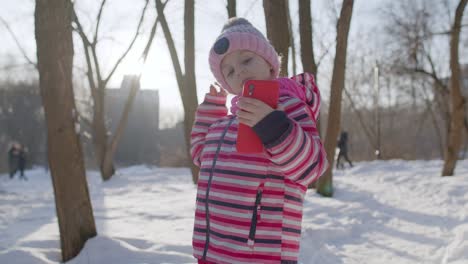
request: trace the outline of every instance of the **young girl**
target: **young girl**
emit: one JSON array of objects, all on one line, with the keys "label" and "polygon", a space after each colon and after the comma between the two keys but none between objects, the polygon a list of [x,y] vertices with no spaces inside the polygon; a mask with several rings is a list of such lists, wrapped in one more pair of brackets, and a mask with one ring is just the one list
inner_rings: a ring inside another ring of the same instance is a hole
[{"label": "young girl", "polygon": [[[311,74],[302,74],[291,79],[278,77],[279,65],[278,55],[265,37],[244,18],[230,19],[210,51],[209,59],[211,70],[221,87],[212,86],[203,103],[198,107],[191,137],[191,152],[194,163],[201,168],[198,183],[193,241],[194,256],[198,259],[198,263],[297,263],[300,243],[303,198],[309,184],[320,177],[328,165],[316,126],[320,101],[319,93]],[[280,95],[277,110],[256,99],[241,97],[243,83],[249,79],[264,80],[277,80],[280,84]],[[263,142],[264,148],[263,153],[253,154],[240,153],[236,151],[236,142],[239,123],[243,123],[253,128]],[[231,115],[227,115],[226,90],[235,95],[232,101]]]}]

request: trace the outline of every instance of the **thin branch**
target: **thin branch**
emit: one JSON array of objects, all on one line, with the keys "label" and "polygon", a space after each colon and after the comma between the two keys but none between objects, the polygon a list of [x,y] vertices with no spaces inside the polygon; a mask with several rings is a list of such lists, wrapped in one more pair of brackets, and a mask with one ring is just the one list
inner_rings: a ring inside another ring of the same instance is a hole
[{"label": "thin branch", "polygon": [[[143,63],[145,63],[148,55],[149,54],[149,50],[151,46],[154,39],[157,27],[160,21],[160,17],[158,15],[152,27],[149,40],[143,52],[141,57],[143,61]],[[168,2],[169,1],[167,1],[162,4],[162,9],[164,10],[165,7]]]},{"label": "thin branch", "polygon": [[[97,80],[97,87],[98,89],[102,89],[105,88],[105,84],[104,86],[100,85],[103,83],[102,80],[101,71],[97,54],[97,43],[92,43],[92,44],[88,46],[90,47],[95,69],[95,72]],[[103,82],[106,83],[108,82]]]},{"label": "thin branch", "polygon": [[101,3],[101,4],[97,17],[95,32],[94,34],[93,41],[94,44],[97,43],[98,33],[101,20],[103,9],[106,2],[106,0],[103,0]]},{"label": "thin branch", "polygon": [[183,105],[186,101],[184,97],[183,85],[184,75],[182,72],[182,70],[173,39],[164,13],[162,7],[163,5],[161,0],[155,0],[157,12],[160,17],[161,21],[161,26],[166,39],[166,40],[170,55],[172,59],[175,73],[176,73],[176,77],[182,99]]},{"label": "thin branch", "polygon": [[332,45],[328,45],[326,48],[325,52],[318,58],[317,63],[317,67],[318,69],[321,63],[325,57],[329,52],[332,47]]},{"label": "thin branch", "polygon": [[94,72],[92,66],[91,57],[89,53],[89,49],[91,45],[91,44],[85,33],[76,13],[74,6],[73,6],[72,10],[73,20],[75,22],[76,26],[75,31],[78,32],[83,43],[84,48],[87,67],[87,74],[88,80],[93,97],[97,96],[97,92],[96,81],[94,78]]},{"label": "thin branch", "polygon": [[[438,32],[434,32],[428,35],[430,36],[427,37],[442,35],[450,35],[453,29],[449,29],[451,30],[447,30]],[[461,26],[457,27],[461,29],[468,26],[468,24],[462,24],[464,25],[459,25]],[[454,29],[456,28],[455,26]]]},{"label": "thin branch", "polygon": [[253,10],[253,6],[256,4],[257,0],[254,0],[246,11],[242,17],[248,18],[247,17],[247,16],[250,12],[251,11]]},{"label": "thin branch", "polygon": [[143,23],[146,11],[149,4],[149,0],[145,0],[145,5],[142,11],[142,15],[141,15],[139,23],[134,37],[127,49],[118,60],[109,74],[107,78],[103,81],[105,85],[106,85],[116,70],[119,65],[123,60],[129,52],[133,46],[137,38],[140,34],[140,30],[141,26]]},{"label": "thin branch", "polygon": [[24,68],[25,66],[29,66],[32,64],[28,63],[18,63],[20,64],[16,64],[4,65],[0,67],[0,71],[5,71],[12,70],[16,68]]},{"label": "thin branch", "polygon": [[14,33],[7,22],[1,16],[0,18],[0,22],[5,26],[7,30],[14,40],[21,53],[25,59],[28,63],[29,64],[33,66],[38,70],[38,66],[36,62],[35,64],[27,55],[25,50],[21,45],[19,41]]},{"label": "thin branch", "polygon": [[[359,122],[365,133],[371,146],[375,149],[377,149],[377,147],[374,141],[374,140],[376,137],[375,132],[369,129],[364,122],[364,118],[362,116],[361,112],[357,109],[353,100],[350,94],[346,88],[344,86],[343,91],[344,91],[346,96],[350,102],[351,107],[358,117]],[[353,84],[353,87],[357,86],[356,85],[356,80]]]}]

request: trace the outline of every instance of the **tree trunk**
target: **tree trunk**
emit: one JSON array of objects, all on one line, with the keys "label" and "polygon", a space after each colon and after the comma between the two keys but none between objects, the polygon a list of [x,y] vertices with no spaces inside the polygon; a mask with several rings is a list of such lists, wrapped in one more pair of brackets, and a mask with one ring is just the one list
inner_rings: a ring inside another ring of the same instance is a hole
[{"label": "tree trunk", "polygon": [[[194,27],[195,23],[194,12],[194,0],[185,0],[184,15],[184,21],[185,27],[184,31],[185,47],[184,57],[185,67],[185,81],[183,97],[184,113],[184,126],[186,147],[189,160],[191,162],[190,147],[190,138],[191,130],[195,120],[195,112],[198,106],[197,91],[195,73],[195,31]],[[192,179],[195,184],[198,179],[198,168],[192,161],[191,164]],[[235,0],[234,2],[234,10],[235,8]]]},{"label": "tree trunk", "polygon": [[227,3],[228,18],[235,17],[237,16],[236,11],[236,0],[228,0]]},{"label": "tree trunk", "polygon": [[135,98],[140,87],[140,75],[131,78],[130,83],[130,91],[128,96],[123,110],[122,115],[119,121],[113,137],[111,141],[107,146],[105,153],[104,158],[101,164],[101,173],[104,180],[108,180],[114,175],[115,171],[113,160],[119,143],[125,131],[125,128],[127,125],[131,109]]},{"label": "tree trunk", "polygon": [[[301,59],[304,72],[308,72],[313,74],[317,84],[317,66],[314,55],[313,40],[313,30],[311,14],[311,0],[298,0],[299,4],[299,15],[300,45]],[[316,125],[320,135],[322,136],[320,118],[318,118]],[[316,185],[315,181],[312,185]]]},{"label": "tree trunk", "polygon": [[304,72],[311,72],[316,78],[317,70],[317,66],[315,60],[313,46],[313,34],[310,8],[311,4],[310,0],[299,0],[299,26],[300,28],[301,58]]},{"label": "tree trunk", "polygon": [[[108,154],[108,133],[105,123],[105,114],[103,106],[104,99],[100,99],[96,98],[94,101],[93,118],[93,142],[95,153],[95,158],[99,167],[101,174],[102,179],[105,181],[111,178],[115,171],[112,160],[109,161],[107,156]],[[100,92],[105,90],[103,89],[98,89],[99,97],[103,96],[105,95]]]},{"label": "tree trunk", "polygon": [[287,10],[288,30],[289,34],[290,32],[290,45],[291,49],[292,69],[292,74],[294,77],[297,73],[296,51],[295,45],[294,32],[293,34],[291,15],[290,17],[289,3],[290,2],[286,1]]},{"label": "tree trunk", "polygon": [[288,54],[290,42],[290,32],[289,32],[287,15],[289,11],[288,10],[288,6],[285,0],[264,0],[263,2],[265,18],[266,20],[267,36],[278,53],[281,57],[280,76],[288,76]]},{"label": "tree trunk", "polygon": [[328,121],[327,126],[325,142],[325,147],[330,166],[325,173],[319,180],[317,189],[318,193],[324,196],[331,197],[333,194],[332,173],[334,162],[335,150],[340,129],[341,115],[342,92],[344,85],[345,77],[347,46],[348,35],[351,21],[354,0],[344,0],[342,5],[340,17],[337,26],[337,34],[336,49],[332,79]]},{"label": "tree trunk", "polygon": [[450,129],[448,136],[448,141],[447,148],[445,152],[445,158],[442,176],[453,176],[461,144],[462,144],[462,136],[464,121],[464,107],[465,101],[462,95],[461,90],[460,65],[459,62],[459,44],[462,16],[468,0],[461,0],[457,7],[453,26],[451,31],[450,48],[450,61],[451,77],[450,81],[451,89],[451,105],[452,111]]},{"label": "tree trunk", "polygon": [[86,240],[96,235],[96,229],[87,184],[82,151],[79,138],[75,130],[75,125],[78,124],[72,84],[73,50],[72,29],[71,25],[72,19],[72,3],[67,0],[37,0],[35,12],[35,30],[41,94],[46,118],[48,133],[48,148],[50,168],[55,195],[56,209],[59,226],[62,255],[62,261],[65,262],[78,255]]}]

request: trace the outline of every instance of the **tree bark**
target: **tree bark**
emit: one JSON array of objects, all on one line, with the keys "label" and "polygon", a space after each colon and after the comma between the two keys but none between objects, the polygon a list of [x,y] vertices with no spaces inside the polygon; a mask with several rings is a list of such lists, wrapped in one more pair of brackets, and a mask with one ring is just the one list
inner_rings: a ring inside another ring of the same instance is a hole
[{"label": "tree bark", "polygon": [[[313,74],[317,83],[317,64],[315,60],[313,44],[313,30],[311,14],[311,0],[298,0],[299,4],[299,18],[300,44],[301,60],[304,72],[309,72]],[[316,125],[320,135],[322,136],[321,126],[321,122],[319,117]],[[312,184],[316,186],[316,181]]]},{"label": "tree bark", "polygon": [[332,172],[334,163],[335,150],[340,129],[341,115],[342,92],[345,80],[346,61],[348,36],[351,20],[354,0],[344,0],[342,6],[340,16],[337,25],[337,34],[336,49],[332,79],[328,121],[327,125],[325,143],[325,147],[330,166],[325,173],[319,180],[318,185],[317,192],[322,195],[328,197],[333,196]]},{"label": "tree bark", "polygon": [[[184,13],[184,21],[185,27],[184,31],[185,47],[184,57],[185,67],[185,74],[184,96],[183,104],[184,106],[184,126],[186,147],[189,160],[191,162],[190,147],[190,136],[192,127],[195,121],[195,112],[198,106],[197,91],[195,72],[195,31],[194,27],[195,23],[194,12],[194,0],[185,0]],[[192,179],[195,184],[198,179],[199,169],[192,161],[191,164]],[[235,8],[235,2],[234,4],[234,10]]]},{"label": "tree bark", "polygon": [[288,76],[288,54],[290,42],[290,32],[289,32],[287,15],[288,11],[288,6],[285,0],[264,0],[263,2],[267,31],[267,36],[278,53],[281,57],[280,76]]},{"label": "tree bark", "polygon": [[78,255],[86,240],[96,235],[96,229],[87,184],[82,150],[79,137],[75,129],[77,123],[77,116],[72,85],[73,49],[72,29],[71,25],[72,19],[72,3],[68,0],[37,0],[35,11],[35,32],[37,47],[37,55],[40,80],[40,87],[47,125],[48,133],[48,151],[50,168],[55,195],[56,209],[59,226],[62,255],[62,261],[65,262]]},{"label": "tree bark", "polygon": [[228,18],[235,17],[237,16],[236,11],[236,0],[228,0],[227,3]]},{"label": "tree bark", "polygon": [[290,32],[290,45],[291,49],[292,69],[292,74],[294,77],[297,73],[296,51],[295,45],[294,32],[293,34],[291,15],[290,17],[289,3],[290,2],[286,1],[287,10],[288,30],[289,34]]},{"label": "tree bark", "polygon": [[448,142],[445,154],[444,166],[442,172],[442,176],[453,176],[458,158],[460,147],[462,143],[462,136],[464,121],[464,107],[465,101],[461,92],[460,64],[459,63],[459,45],[462,16],[468,0],[460,0],[456,10],[454,21],[451,32],[450,43],[450,61],[451,77],[450,82],[451,88],[450,92],[452,113],[451,117],[450,130],[448,136]]},{"label": "tree bark", "polygon": [[313,35],[311,13],[310,8],[311,4],[310,0],[299,0],[299,27],[300,27],[301,59],[303,67],[304,72],[311,72],[316,78],[317,70],[317,66],[315,60],[313,46]]}]

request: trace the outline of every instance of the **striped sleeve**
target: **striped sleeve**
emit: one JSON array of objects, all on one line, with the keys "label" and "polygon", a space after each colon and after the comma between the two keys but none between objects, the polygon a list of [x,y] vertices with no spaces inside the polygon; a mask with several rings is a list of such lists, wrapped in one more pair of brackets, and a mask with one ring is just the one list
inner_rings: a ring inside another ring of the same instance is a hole
[{"label": "striped sleeve", "polygon": [[195,121],[192,128],[191,135],[191,148],[190,150],[193,162],[199,167],[201,163],[200,158],[203,147],[205,142],[205,138],[209,128],[212,124],[221,118],[227,115],[226,101],[226,97],[214,96],[207,94],[203,103],[199,105],[195,114]]},{"label": "striped sleeve", "polygon": [[308,186],[312,182],[318,179],[325,171],[328,167],[328,163],[325,150],[321,142],[314,119],[310,117],[306,103],[296,98],[286,97],[281,97],[280,103],[284,108],[287,116],[290,120],[290,124],[283,134],[274,141],[265,145],[266,149],[270,156],[271,161],[281,168],[286,177],[304,186]]}]

